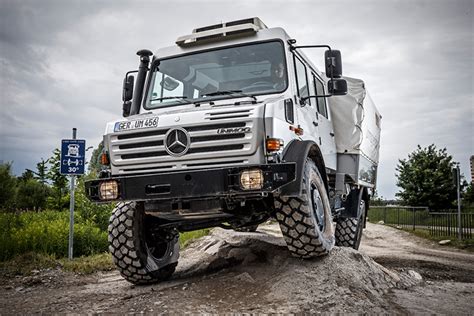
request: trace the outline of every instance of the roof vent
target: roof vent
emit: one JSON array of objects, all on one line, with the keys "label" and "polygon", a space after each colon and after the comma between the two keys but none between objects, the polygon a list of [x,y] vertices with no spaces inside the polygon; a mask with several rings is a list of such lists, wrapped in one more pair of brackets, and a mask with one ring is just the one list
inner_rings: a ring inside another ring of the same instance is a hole
[{"label": "roof vent", "polygon": [[176,40],[176,44],[180,46],[188,46],[207,43],[210,42],[224,40],[241,36],[247,36],[252,35],[260,30],[268,27],[257,17],[253,18],[251,18],[233,21],[194,29],[192,34],[180,37]]}]

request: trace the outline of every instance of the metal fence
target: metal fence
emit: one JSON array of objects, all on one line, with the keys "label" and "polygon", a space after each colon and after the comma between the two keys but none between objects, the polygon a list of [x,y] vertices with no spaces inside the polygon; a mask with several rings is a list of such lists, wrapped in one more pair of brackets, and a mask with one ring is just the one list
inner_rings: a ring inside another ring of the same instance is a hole
[{"label": "metal fence", "polygon": [[[432,236],[458,236],[458,215],[455,213],[438,212],[436,213],[431,213],[431,225],[429,229]],[[474,213],[461,213],[461,239],[472,239],[474,230],[473,228],[474,220]]]},{"label": "metal fence", "polygon": [[[424,229],[429,231],[432,236],[443,237],[443,236],[450,237],[448,236],[458,237],[458,215],[456,211],[436,212],[430,212],[427,207],[393,206],[374,206],[369,209],[368,217],[371,222],[383,221],[385,224],[394,225],[407,229]],[[461,239],[472,239],[474,235],[474,213],[461,213]]]}]

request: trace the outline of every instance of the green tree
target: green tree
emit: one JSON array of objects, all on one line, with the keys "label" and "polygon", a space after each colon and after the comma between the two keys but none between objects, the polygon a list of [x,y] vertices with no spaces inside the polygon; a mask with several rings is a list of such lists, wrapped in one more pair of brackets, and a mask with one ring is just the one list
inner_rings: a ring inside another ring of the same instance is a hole
[{"label": "green tree", "polygon": [[54,149],[52,157],[48,159],[50,166],[47,172],[47,177],[51,182],[52,188],[50,198],[48,203],[50,207],[59,211],[67,207],[67,198],[66,200],[67,192],[68,178],[60,173],[60,149]]},{"label": "green tree", "polygon": [[398,181],[396,185],[400,187],[401,191],[395,194],[407,205],[420,206],[427,206],[434,210],[451,208],[456,198],[456,189],[452,175],[452,169],[455,165],[452,156],[448,155],[446,149],[439,149],[433,144],[423,149],[418,145],[417,149],[408,156],[408,159],[401,159],[396,168]]},{"label": "green tree", "polygon": [[18,179],[19,180],[22,182],[26,182],[32,179],[34,179],[34,174],[32,170],[26,169]]},{"label": "green tree", "polygon": [[7,163],[5,164],[0,164],[0,209],[6,210],[14,206],[16,187],[16,179],[11,173],[11,163]]},{"label": "green tree", "polygon": [[48,175],[48,171],[47,164],[49,161],[49,159],[45,160],[42,157],[41,160],[38,164],[37,162],[37,171],[33,173],[35,173],[35,177],[40,183],[45,184],[47,183]]},{"label": "green tree", "polygon": [[379,196],[377,191],[375,191],[373,195],[370,198],[370,205],[373,206],[382,206],[386,205],[386,203],[383,197],[384,196]]},{"label": "green tree", "polygon": [[464,206],[474,206],[474,195],[473,184],[472,182],[468,184],[465,191],[463,192],[462,197],[463,202]]},{"label": "green tree", "polygon": [[45,208],[49,189],[46,185],[39,182],[33,178],[28,178],[30,179],[20,181],[18,183],[16,203],[17,207],[24,210],[33,210],[38,211]]},{"label": "green tree", "polygon": [[95,175],[98,175],[102,168],[102,166],[100,163],[100,157],[104,148],[103,143],[103,141],[101,141],[96,149],[93,150],[90,161],[88,167],[89,172]]}]

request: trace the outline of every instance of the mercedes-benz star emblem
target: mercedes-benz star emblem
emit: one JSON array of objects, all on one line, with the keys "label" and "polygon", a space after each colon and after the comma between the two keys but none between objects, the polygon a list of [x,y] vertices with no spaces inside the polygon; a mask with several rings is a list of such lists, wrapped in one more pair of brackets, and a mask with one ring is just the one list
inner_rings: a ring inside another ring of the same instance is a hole
[{"label": "mercedes-benz star emblem", "polygon": [[181,156],[185,154],[188,150],[190,145],[190,137],[188,133],[182,128],[175,128],[168,131],[165,136],[165,148],[168,153],[173,156]]}]

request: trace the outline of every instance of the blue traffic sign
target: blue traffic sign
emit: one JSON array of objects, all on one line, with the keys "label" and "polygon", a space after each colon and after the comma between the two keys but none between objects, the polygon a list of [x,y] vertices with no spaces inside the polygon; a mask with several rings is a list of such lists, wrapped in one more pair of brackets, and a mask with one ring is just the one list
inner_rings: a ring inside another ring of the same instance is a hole
[{"label": "blue traffic sign", "polygon": [[60,173],[67,175],[80,175],[84,174],[85,160],[85,140],[71,139],[62,140],[61,151],[61,169]]}]

